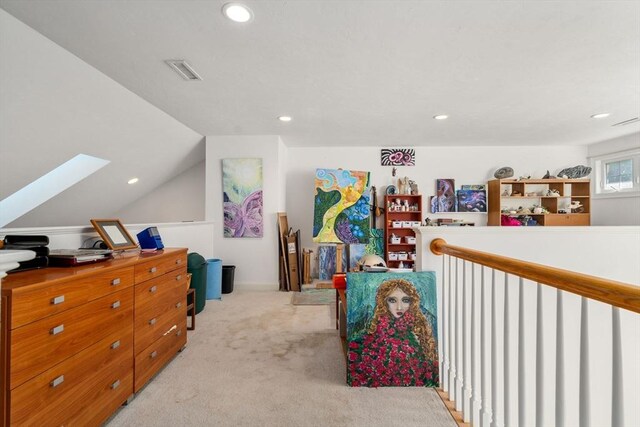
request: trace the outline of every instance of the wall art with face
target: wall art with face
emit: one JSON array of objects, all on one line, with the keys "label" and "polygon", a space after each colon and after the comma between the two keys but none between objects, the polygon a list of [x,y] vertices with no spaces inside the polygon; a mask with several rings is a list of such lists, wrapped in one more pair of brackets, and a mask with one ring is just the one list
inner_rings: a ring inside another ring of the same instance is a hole
[{"label": "wall art with face", "polygon": [[434,272],[417,272],[415,273],[347,273],[347,380],[349,385],[357,387],[418,386],[439,387],[436,284]]}]

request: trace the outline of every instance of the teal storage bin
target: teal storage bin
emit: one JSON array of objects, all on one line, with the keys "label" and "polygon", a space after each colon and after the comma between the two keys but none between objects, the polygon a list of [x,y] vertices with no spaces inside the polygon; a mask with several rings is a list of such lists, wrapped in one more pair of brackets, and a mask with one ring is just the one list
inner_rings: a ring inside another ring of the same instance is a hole
[{"label": "teal storage bin", "polygon": [[222,259],[207,259],[207,272],[206,295],[206,299],[209,300],[216,299],[221,300],[222,276]]},{"label": "teal storage bin", "polygon": [[200,313],[205,308],[206,298],[207,261],[199,253],[189,253],[187,257],[187,271],[192,274],[190,288],[195,289],[196,305],[196,314]]}]

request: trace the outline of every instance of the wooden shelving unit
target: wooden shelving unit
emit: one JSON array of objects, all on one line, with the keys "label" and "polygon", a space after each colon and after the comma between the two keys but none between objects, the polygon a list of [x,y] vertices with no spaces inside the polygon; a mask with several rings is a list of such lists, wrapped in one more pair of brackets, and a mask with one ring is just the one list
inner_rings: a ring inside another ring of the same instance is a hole
[{"label": "wooden shelving unit", "polygon": [[[415,233],[412,228],[420,225],[422,218],[422,195],[385,195],[385,262],[389,268],[398,268],[402,264],[406,268],[412,268],[415,263],[416,246],[415,241]],[[398,210],[394,208],[397,204],[396,201],[400,201],[401,206],[407,206],[406,210]],[[392,235],[400,240],[392,243]]]},{"label": "wooden shelving unit", "polygon": [[[530,180],[496,179],[488,182],[488,226],[501,226],[501,215],[520,216],[526,215],[531,217],[541,226],[590,226],[590,179],[544,179]],[[546,209],[549,213],[517,213],[519,207],[530,208],[535,205]],[[570,203],[579,201],[584,212],[578,213],[571,213]],[[546,195],[548,189],[557,192],[558,196],[550,196]],[[515,214],[502,211],[510,211],[516,210]]]}]

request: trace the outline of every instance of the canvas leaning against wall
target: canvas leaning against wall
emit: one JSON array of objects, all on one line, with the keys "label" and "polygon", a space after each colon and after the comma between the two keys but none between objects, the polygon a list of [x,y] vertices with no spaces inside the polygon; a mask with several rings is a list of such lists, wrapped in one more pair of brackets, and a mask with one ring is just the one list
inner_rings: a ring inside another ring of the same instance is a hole
[{"label": "canvas leaning against wall", "polygon": [[343,170],[335,169],[316,169],[315,181],[314,215],[313,232],[313,241],[317,243],[368,243],[370,234],[369,172]]},{"label": "canvas leaning against wall", "polygon": [[439,387],[436,284],[434,272],[417,272],[415,273],[347,273],[347,381],[350,386],[359,387],[409,386]]},{"label": "canvas leaning against wall", "polygon": [[244,159],[222,159],[223,187],[224,225],[224,237],[239,238],[258,238],[263,237],[263,196],[262,187],[263,183],[262,172],[262,158],[246,158]]}]

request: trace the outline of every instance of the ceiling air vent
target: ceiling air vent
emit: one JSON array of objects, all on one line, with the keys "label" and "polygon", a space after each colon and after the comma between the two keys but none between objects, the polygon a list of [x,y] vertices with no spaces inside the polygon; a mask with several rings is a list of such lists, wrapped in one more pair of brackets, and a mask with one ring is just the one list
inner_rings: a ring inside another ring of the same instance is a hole
[{"label": "ceiling air vent", "polygon": [[186,61],[182,60],[166,60],[165,62],[175,70],[180,76],[186,80],[192,81],[199,80],[203,80],[195,71]]},{"label": "ceiling air vent", "polygon": [[630,124],[639,122],[640,120],[638,117],[636,117],[624,121],[613,124],[612,126],[621,126],[628,125]]}]

